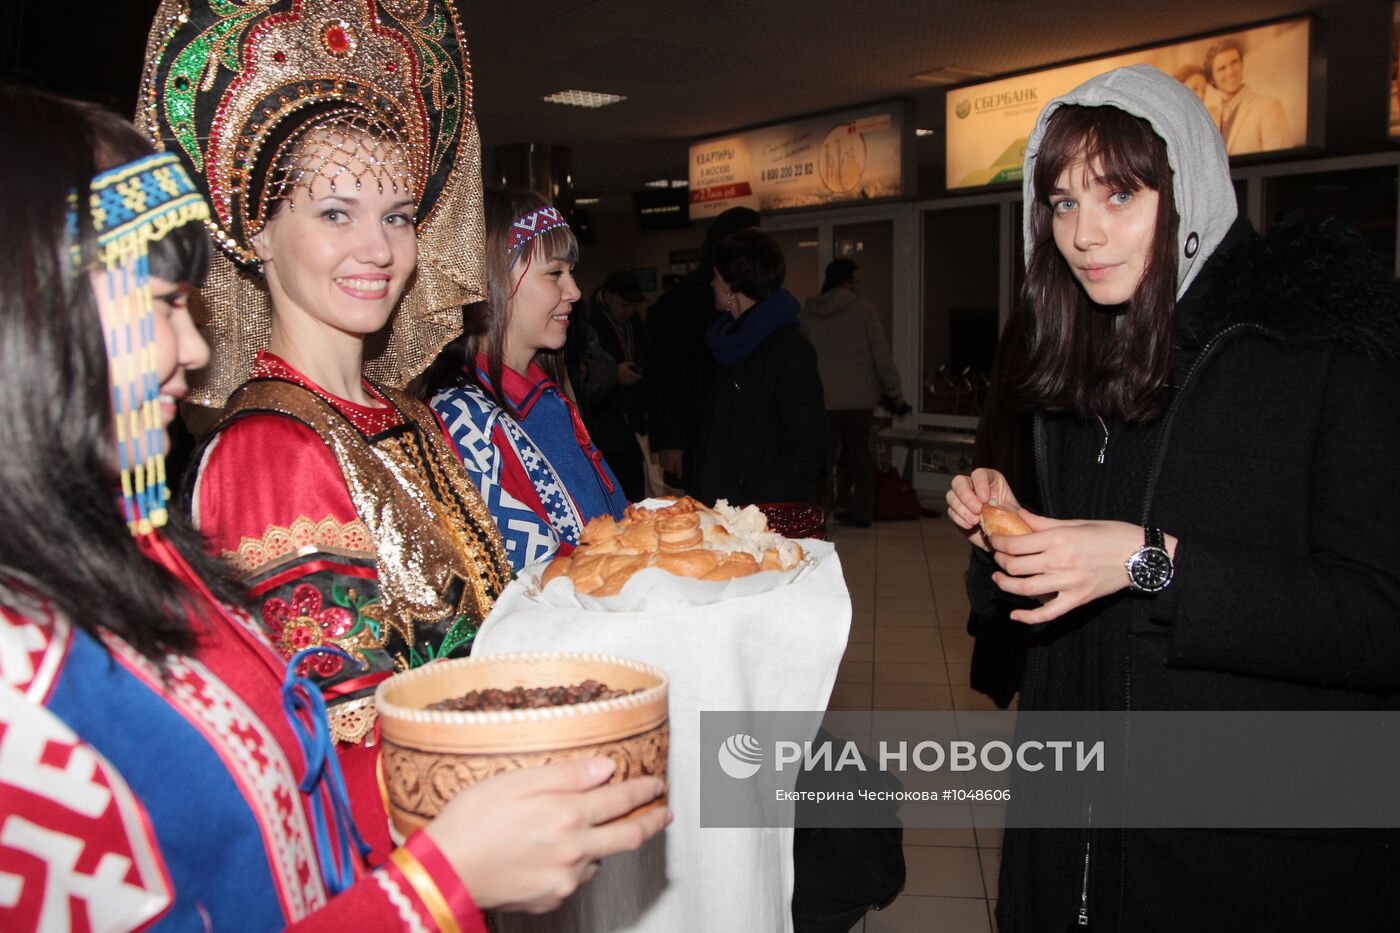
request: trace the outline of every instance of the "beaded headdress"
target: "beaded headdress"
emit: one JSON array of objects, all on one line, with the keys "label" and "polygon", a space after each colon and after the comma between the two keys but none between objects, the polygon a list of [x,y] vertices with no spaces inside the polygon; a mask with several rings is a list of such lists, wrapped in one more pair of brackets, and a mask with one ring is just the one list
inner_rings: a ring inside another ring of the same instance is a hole
[{"label": "beaded headdress", "polygon": [[551,229],[569,226],[562,215],[554,206],[547,206],[530,211],[515,219],[512,223],[507,245],[507,250],[513,261],[517,260],[524,247],[536,237]]},{"label": "beaded headdress", "polygon": [[[172,154],[156,154],[101,173],[91,182],[88,208],[97,245],[97,259],[105,274],[97,287],[103,291],[102,325],[107,349],[112,402],[115,418],[124,516],[133,535],[142,536],[165,524],[168,517],[164,456],[164,424],[160,414],[154,311],[149,268],[148,246],[183,224],[208,221],[211,213],[192,180]],[[75,193],[68,214],[69,240],[78,243],[79,204]],[[81,269],[84,261],[75,244],[74,265]]]},{"label": "beaded headdress", "polygon": [[[394,386],[405,386],[462,330],[461,306],[486,297],[480,145],[474,118],[465,40],[452,2],[439,0],[162,0],[149,36],[138,120],[157,146],[178,156],[208,196],[213,212],[208,225],[220,249],[201,297],[203,331],[213,350],[211,365],[191,376],[191,401],[218,407],[248,375],[257,352],[267,345],[271,323],[269,297],[258,275],[252,238],[262,230],[278,200],[319,175],[341,184],[393,186],[408,191],[416,206],[418,268],[385,330],[366,343],[365,374]],[[287,157],[308,134],[317,134],[316,164],[303,161],[286,172]]]}]

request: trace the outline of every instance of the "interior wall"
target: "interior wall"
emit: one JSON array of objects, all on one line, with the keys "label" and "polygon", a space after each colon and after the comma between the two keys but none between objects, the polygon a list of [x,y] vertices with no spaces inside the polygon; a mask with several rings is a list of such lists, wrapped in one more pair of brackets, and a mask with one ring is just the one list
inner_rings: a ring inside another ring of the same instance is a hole
[{"label": "interior wall", "polygon": [[628,206],[626,210],[609,209],[607,204],[588,208],[593,223],[595,243],[581,247],[576,279],[585,299],[599,286],[611,271],[655,267],[657,290],[645,293],[649,302],[658,298],[662,277],[670,271],[670,253],[674,250],[700,249],[710,221],[698,221],[692,227],[655,231],[641,231],[634,211]]}]

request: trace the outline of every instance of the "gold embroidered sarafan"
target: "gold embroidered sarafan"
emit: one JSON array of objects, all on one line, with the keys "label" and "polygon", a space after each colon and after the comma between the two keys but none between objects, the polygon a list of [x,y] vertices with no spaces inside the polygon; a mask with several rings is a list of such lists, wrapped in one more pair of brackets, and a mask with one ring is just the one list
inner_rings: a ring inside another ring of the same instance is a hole
[{"label": "gold embroidered sarafan", "polygon": [[137,118],[157,147],[177,154],[214,205],[209,226],[220,248],[197,308],[213,351],[211,365],[190,374],[190,402],[217,407],[248,377],[256,353],[267,345],[272,311],[266,289],[248,269],[257,263],[251,238],[261,230],[281,189],[269,177],[280,149],[311,126],[332,120],[383,127],[408,155],[416,200],[418,271],[385,330],[366,344],[366,375],[400,388],[415,378],[462,329],[461,306],[485,298],[484,231],[480,150],[464,36],[453,3],[441,0],[162,0],[149,35]]},{"label": "gold embroidered sarafan", "polygon": [[[369,439],[332,406],[309,390],[282,380],[258,379],[245,384],[229,401],[224,422],[255,413],[273,413],[293,418],[315,431],[335,456],[360,521],[368,527],[376,555],[382,611],[388,626],[406,632],[421,624],[433,624],[465,614],[483,621],[512,574],[500,533],[455,452],[448,447],[429,408],[404,393],[378,384],[374,387],[404,415],[404,426]],[[443,595],[459,588],[462,594],[450,605]]]},{"label": "gold embroidered sarafan", "polygon": [[[503,541],[478,491],[425,405],[400,391],[376,384],[375,389],[404,415],[400,426],[369,437],[325,400],[306,388],[280,379],[254,379],[235,392],[211,439],[236,419],[267,413],[289,417],[314,430],[336,459],[359,521],[331,526],[307,521],[240,547],[238,568],[245,578],[266,577],[294,561],[308,544],[320,554],[346,548],[355,557],[356,528],[367,528],[377,575],[378,602],[358,609],[376,624],[341,638],[322,638],[314,618],[289,619],[289,627],[308,626],[310,642],[278,645],[287,655],[309,643],[340,646],[368,668],[345,676],[361,678],[405,669],[415,662],[446,653],[444,641],[462,623],[479,626],[512,576]],[[329,714],[335,740],[358,742],[374,724],[368,697],[348,694],[338,699],[331,685]]]}]

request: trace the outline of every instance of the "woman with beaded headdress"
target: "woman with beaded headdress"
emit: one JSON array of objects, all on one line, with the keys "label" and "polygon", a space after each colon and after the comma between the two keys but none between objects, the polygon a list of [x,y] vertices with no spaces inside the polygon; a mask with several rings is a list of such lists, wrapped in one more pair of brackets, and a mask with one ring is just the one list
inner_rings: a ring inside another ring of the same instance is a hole
[{"label": "woman with beaded headdress", "polygon": [[498,530],[430,409],[400,390],[461,330],[461,306],[483,296],[479,149],[461,32],[453,6],[443,0],[259,0],[238,5],[227,0],[165,1],[152,28],[143,80],[142,120],[155,144],[178,156],[209,195],[213,214],[209,223],[219,250],[202,297],[214,362],[191,382],[191,401],[224,409],[221,419],[196,452],[184,485],[195,524],[244,579],[274,642],[287,656],[307,646],[334,644],[353,659],[324,655],[306,669],[325,694],[359,820],[379,849],[388,843],[372,749],[374,686],[393,671],[468,652],[472,637],[512,574]]},{"label": "woman with beaded headdress", "polygon": [[319,695],[234,603],[239,591],[180,514],[167,512],[164,478],[165,429],[186,389],[186,374],[209,358],[186,304],[208,265],[207,205],[174,155],[154,153],[133,126],[98,108],[0,84],[0,121],[11,135],[0,153],[0,376],[0,445],[8,490],[0,502],[0,754],[0,930],[438,930],[485,931],[478,906],[547,911],[596,870],[595,858],[637,846],[665,822],[665,811],[607,826],[595,825],[657,796],[661,783],[650,778],[597,788],[612,766],[597,758],[500,776],[471,787],[371,873],[363,869]]},{"label": "woman with beaded headdress", "polygon": [[564,351],[574,302],[581,297],[572,272],[578,257],[578,242],[560,211],[535,192],[492,187],[485,196],[485,262],[489,284],[484,332],[464,334],[434,367],[427,379],[437,391],[431,401],[503,533],[514,569],[573,549],[588,519],[601,515],[621,517],[628,498],[583,423],[566,377]]}]

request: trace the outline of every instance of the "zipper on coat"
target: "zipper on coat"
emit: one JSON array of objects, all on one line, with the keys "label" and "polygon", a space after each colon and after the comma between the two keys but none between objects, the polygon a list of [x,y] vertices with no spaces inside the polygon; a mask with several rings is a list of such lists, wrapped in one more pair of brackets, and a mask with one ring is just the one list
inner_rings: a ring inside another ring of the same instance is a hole
[{"label": "zipper on coat", "polygon": [[1033,459],[1035,467],[1037,485],[1041,496],[1040,513],[1047,516],[1054,516],[1049,493],[1048,456],[1046,446],[1044,415],[1037,412],[1033,417]]},{"label": "zipper on coat", "polygon": [[1105,420],[1100,416],[1095,415],[1103,431],[1104,437],[1097,456],[1097,463],[1102,466],[1105,463],[1106,453],[1109,443],[1109,432]]},{"label": "zipper on coat", "polygon": [[1088,806],[1088,816],[1084,847],[1084,860],[1081,891],[1081,897],[1076,922],[1077,927],[1085,928],[1089,927],[1088,904],[1088,889],[1091,853],[1092,829],[1092,800]]}]

